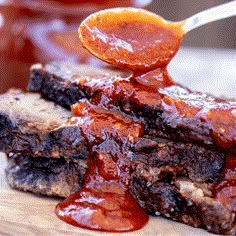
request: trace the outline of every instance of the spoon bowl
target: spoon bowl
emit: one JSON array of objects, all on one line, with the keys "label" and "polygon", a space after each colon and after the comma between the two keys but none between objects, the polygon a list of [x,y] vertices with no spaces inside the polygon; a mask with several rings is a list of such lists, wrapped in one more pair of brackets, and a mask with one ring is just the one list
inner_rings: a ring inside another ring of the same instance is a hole
[{"label": "spoon bowl", "polygon": [[183,38],[186,33],[204,24],[231,16],[235,16],[236,12],[236,0],[204,11],[193,16],[185,20],[178,22],[167,21],[158,15],[142,9],[130,8],[116,8],[100,11],[91,15],[82,22],[79,29],[79,36],[82,43],[92,54],[106,62],[118,66],[137,72],[143,72],[166,66],[178,51]]}]

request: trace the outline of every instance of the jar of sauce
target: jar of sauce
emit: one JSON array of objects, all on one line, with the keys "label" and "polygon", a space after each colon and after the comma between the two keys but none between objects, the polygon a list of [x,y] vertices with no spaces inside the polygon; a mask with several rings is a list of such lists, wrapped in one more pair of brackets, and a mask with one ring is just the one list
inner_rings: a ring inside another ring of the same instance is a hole
[{"label": "jar of sauce", "polygon": [[85,63],[102,66],[105,65],[99,60],[92,56],[81,46],[77,32],[80,22],[87,16],[96,11],[113,7],[125,7],[129,6],[138,7],[146,7],[150,4],[151,0],[120,0],[116,1],[102,0],[91,1],[81,0],[19,0],[1,0],[0,5],[0,93],[4,92],[11,87],[15,87],[25,89],[29,78],[29,69],[32,64],[37,63],[46,63],[50,61],[63,60],[79,63]]}]

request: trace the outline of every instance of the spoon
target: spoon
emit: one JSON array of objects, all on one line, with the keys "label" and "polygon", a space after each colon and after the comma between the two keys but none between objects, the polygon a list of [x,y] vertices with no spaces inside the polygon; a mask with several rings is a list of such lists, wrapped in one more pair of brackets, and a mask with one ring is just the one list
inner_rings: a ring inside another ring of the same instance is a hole
[{"label": "spoon", "polygon": [[185,20],[178,22],[167,21],[158,15],[142,9],[132,8],[116,8],[104,10],[95,13],[86,18],[81,24],[79,28],[79,37],[84,47],[97,57],[111,64],[132,70],[144,72],[157,68],[166,66],[174,56],[178,50],[182,40],[186,33],[198,27],[208,23],[236,15],[236,1],[232,1],[203,11]]}]

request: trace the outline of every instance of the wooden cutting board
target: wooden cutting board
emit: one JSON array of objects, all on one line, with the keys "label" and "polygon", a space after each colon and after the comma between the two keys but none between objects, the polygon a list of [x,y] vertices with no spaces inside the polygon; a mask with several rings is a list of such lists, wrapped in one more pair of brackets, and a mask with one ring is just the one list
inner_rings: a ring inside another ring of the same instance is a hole
[{"label": "wooden cutting board", "polygon": [[11,189],[6,182],[4,170],[6,163],[6,158],[4,154],[0,153],[0,235],[20,236],[31,235],[38,236],[45,235],[50,236],[48,235],[87,236],[101,236],[142,236],[172,236],[208,236],[213,235],[203,230],[194,228],[159,217],[151,217],[147,225],[141,230],[129,233],[102,233],[94,231],[86,230],[69,225],[58,219],[54,213],[55,206],[60,200],[60,199],[45,197],[40,197],[32,194]]}]

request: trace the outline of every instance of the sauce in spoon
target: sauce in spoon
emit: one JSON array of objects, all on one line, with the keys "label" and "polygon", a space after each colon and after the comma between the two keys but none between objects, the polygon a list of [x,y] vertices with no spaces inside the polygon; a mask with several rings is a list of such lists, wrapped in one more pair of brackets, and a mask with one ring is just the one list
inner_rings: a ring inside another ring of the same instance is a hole
[{"label": "sauce in spoon", "polygon": [[92,54],[106,62],[129,69],[133,71],[147,71],[166,66],[179,49],[182,38],[188,32],[202,25],[229,17],[235,16],[236,2],[232,1],[206,10],[194,15],[183,21],[177,22],[170,22],[155,14],[142,9],[128,8],[116,8],[108,10],[104,10],[91,15],[83,21],[79,29],[80,39],[82,43]]},{"label": "sauce in spoon", "polygon": [[181,41],[185,33],[182,27],[182,23],[177,23],[169,22],[151,12],[145,10],[132,8],[114,8],[116,9],[105,10],[91,15],[81,23],[79,31],[81,42],[89,51],[97,57],[105,61],[114,65],[129,69],[136,72],[138,71],[143,72],[166,66],[179,49]]}]

